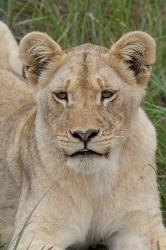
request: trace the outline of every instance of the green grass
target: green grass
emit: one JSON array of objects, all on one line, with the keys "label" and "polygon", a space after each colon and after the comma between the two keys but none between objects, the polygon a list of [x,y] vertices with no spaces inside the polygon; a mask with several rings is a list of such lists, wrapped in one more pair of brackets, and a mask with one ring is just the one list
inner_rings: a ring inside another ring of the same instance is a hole
[{"label": "green grass", "polygon": [[157,130],[158,138],[157,163],[158,163],[158,180],[162,203],[163,217],[166,224],[166,76],[165,72],[166,58],[166,25],[165,21],[166,11],[166,5],[164,0],[94,0],[24,0],[0,0],[0,18],[6,22],[14,33],[18,41],[25,34],[30,31],[37,30],[48,32],[64,48],[77,45],[83,43],[89,42],[110,47],[123,33],[134,30],[139,30],[146,31],[154,37],[157,43],[157,58],[156,62],[147,92],[147,95],[143,103],[144,108],[153,122]]}]

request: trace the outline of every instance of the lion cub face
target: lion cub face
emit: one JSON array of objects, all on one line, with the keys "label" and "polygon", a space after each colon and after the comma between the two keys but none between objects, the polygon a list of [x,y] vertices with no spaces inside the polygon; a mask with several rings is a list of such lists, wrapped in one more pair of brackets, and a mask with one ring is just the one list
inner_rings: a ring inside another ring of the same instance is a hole
[{"label": "lion cub face", "polygon": [[44,126],[40,127],[43,137],[49,147],[56,151],[58,146],[59,151],[64,155],[67,165],[75,170],[83,172],[89,172],[115,164],[117,153],[130,131],[130,124],[137,113],[138,108],[144,92],[144,87],[149,79],[151,64],[153,63],[155,55],[155,44],[152,38],[148,35],[142,32],[131,32],[122,37],[110,50],[97,46],[86,44],[64,52],[61,49],[52,39],[45,34],[37,32],[33,32],[24,37],[20,45],[20,56],[25,66],[25,72],[27,79],[37,86],[37,97],[38,119]]}]

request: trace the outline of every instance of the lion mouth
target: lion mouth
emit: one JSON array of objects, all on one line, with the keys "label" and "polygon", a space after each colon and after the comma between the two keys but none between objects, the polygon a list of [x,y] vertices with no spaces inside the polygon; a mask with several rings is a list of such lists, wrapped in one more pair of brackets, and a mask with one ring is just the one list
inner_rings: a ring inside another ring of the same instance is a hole
[{"label": "lion mouth", "polygon": [[71,155],[70,156],[70,157],[79,156],[93,156],[94,155],[103,156],[103,154],[97,152],[89,149],[82,149],[76,152]]}]

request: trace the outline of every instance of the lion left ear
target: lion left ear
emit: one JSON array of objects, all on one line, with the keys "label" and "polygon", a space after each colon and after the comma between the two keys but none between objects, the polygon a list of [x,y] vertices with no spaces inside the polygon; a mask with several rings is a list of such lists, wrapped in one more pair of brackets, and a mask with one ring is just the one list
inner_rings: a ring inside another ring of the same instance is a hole
[{"label": "lion left ear", "polygon": [[156,45],[154,40],[151,36],[144,32],[138,31],[133,31],[135,32],[131,32],[127,33],[120,38],[112,47],[109,52],[110,60],[116,60],[117,64],[122,63],[125,67],[125,68],[131,72],[137,83],[143,86],[145,86],[147,83],[149,79],[151,73],[152,65],[155,61],[156,53]]},{"label": "lion left ear", "polygon": [[45,70],[51,61],[59,61],[63,53],[61,47],[50,37],[46,34],[41,32],[32,32],[24,36],[20,43],[19,48],[19,57],[21,60],[23,64],[24,68],[24,75],[31,83],[36,84],[38,83],[38,80],[43,71]]}]

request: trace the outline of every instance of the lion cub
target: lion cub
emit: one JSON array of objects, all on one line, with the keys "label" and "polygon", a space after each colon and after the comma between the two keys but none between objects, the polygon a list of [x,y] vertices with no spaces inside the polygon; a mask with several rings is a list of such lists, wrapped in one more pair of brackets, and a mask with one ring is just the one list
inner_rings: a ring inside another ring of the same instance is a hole
[{"label": "lion cub", "polygon": [[[166,232],[162,223],[158,191],[157,189],[155,160],[156,140],[155,129],[140,106],[155,58],[155,42],[147,33],[135,31],[123,35],[110,49],[90,44],[86,44],[63,51],[58,44],[45,33],[37,32],[30,33],[23,38],[19,47],[19,57],[23,65],[26,81],[19,79],[10,67],[1,67],[0,74],[0,150],[1,154],[0,169],[0,191],[0,229],[5,238],[11,233],[15,218],[14,230],[8,249],[22,250],[28,249],[33,250],[47,249],[63,250],[71,246],[85,248],[103,241],[109,250],[151,250],[166,250]],[[5,42],[14,38],[9,34]],[[11,46],[6,56],[13,52]],[[6,33],[10,33],[6,26]]]}]

